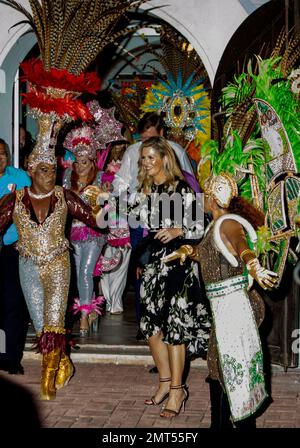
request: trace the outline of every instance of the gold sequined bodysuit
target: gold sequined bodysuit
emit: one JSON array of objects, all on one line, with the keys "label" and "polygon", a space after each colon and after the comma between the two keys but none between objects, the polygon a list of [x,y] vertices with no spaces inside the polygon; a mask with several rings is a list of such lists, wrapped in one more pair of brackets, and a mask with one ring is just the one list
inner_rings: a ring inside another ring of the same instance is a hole
[{"label": "gold sequined bodysuit", "polygon": [[69,246],[68,241],[65,237],[65,229],[67,214],[74,218],[83,221],[86,225],[96,228],[96,222],[91,209],[74,193],[61,187],[56,186],[51,198],[48,215],[42,224],[38,222],[26,188],[7,195],[0,199],[0,233],[4,233],[13,220],[16,225],[19,236],[18,248],[20,253],[19,266],[20,281],[31,319],[37,333],[47,332],[64,333],[64,323],[67,304],[70,278],[70,271]]},{"label": "gold sequined bodysuit", "polygon": [[68,210],[62,187],[55,186],[55,194],[57,201],[54,211],[48,216],[41,225],[32,220],[29,212],[26,208],[22,200],[24,195],[24,188],[16,192],[16,201],[13,215],[13,219],[19,235],[18,248],[19,252],[22,257],[29,258],[37,265],[42,265],[48,262],[67,251],[69,247],[68,241],[65,237],[65,228]]}]

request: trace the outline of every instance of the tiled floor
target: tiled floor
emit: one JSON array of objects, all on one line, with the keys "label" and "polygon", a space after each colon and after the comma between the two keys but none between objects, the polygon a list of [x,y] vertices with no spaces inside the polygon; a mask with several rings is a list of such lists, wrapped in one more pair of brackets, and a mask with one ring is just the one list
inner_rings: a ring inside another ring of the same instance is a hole
[{"label": "tiled floor", "polygon": [[[36,361],[23,361],[26,375],[13,377],[6,374],[1,375],[6,380],[12,380],[19,385],[24,386],[32,393],[38,407],[43,427],[54,428],[208,428],[210,424],[210,410],[208,384],[204,381],[207,374],[206,368],[192,368],[187,382],[189,386],[190,395],[185,412],[171,420],[159,418],[159,407],[144,406],[144,399],[150,397],[154,393],[157,382],[157,374],[150,374],[147,366],[80,363],[76,364],[76,373],[68,386],[57,392],[56,400],[48,402],[39,401],[40,362]],[[258,418],[257,423],[258,428],[300,428],[300,373],[295,371],[285,372],[275,372],[272,379],[273,393],[273,402],[262,416]]]},{"label": "tiled floor", "polygon": [[[57,399],[52,402],[39,402],[40,360],[24,356],[25,375],[12,377],[2,374],[6,379],[13,380],[18,384],[27,387],[35,398],[43,427],[54,428],[208,428],[210,424],[210,410],[208,385],[205,381],[207,373],[205,362],[192,364],[188,381],[190,392],[186,412],[171,420],[166,420],[159,417],[159,407],[144,406],[144,399],[153,395],[157,382],[157,374],[149,373],[149,352],[146,342],[137,342],[135,338],[137,330],[135,319],[133,295],[131,291],[126,297],[124,314],[120,315],[106,314],[100,321],[98,332],[83,340],[78,338],[78,322],[74,327],[74,334],[79,350],[73,349],[73,356],[77,372],[67,387],[57,393]],[[275,367],[272,378],[272,394],[273,402],[257,421],[258,428],[300,428],[300,371],[296,369],[285,372]],[[99,352],[108,354],[123,353],[127,363],[118,365],[119,357],[112,365],[99,359],[95,360],[93,356]],[[80,363],[80,353],[85,353]],[[147,355],[138,360],[143,355]]]}]

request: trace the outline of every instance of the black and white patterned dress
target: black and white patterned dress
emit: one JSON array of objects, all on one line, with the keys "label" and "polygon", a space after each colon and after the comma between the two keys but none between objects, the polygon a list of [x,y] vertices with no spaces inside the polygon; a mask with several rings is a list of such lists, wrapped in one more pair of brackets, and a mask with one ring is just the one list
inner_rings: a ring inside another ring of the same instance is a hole
[{"label": "black and white patterned dress", "polygon": [[[161,228],[170,227],[179,227],[178,223],[171,212],[168,222],[159,219],[159,227],[154,229],[149,228],[148,243],[149,256],[143,272],[140,294],[141,298],[141,314],[140,329],[147,339],[162,330],[164,342],[171,345],[185,344],[189,355],[205,356],[209,339],[210,321],[198,278],[198,266],[188,258],[182,267],[178,260],[167,264],[162,263],[161,259],[184,244],[197,244],[203,232],[203,227],[199,224],[195,224],[191,227],[187,227],[185,217],[181,226],[184,231],[184,236],[176,238],[165,244],[154,238],[155,233]],[[166,193],[172,197],[173,192],[180,193],[182,206],[188,201],[195,203],[195,194],[185,181],[179,179],[175,185],[165,185],[153,186],[152,193]]]}]

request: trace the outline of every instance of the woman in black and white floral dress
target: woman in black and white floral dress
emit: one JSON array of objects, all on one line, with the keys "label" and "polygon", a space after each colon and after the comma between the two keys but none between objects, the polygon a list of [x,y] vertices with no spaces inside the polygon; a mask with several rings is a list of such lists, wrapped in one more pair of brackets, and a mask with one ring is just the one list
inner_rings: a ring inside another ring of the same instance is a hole
[{"label": "woman in black and white floral dress", "polygon": [[[155,395],[149,400],[144,401],[148,405],[158,405],[168,398],[165,408],[161,412],[160,416],[168,418],[178,415],[188,396],[187,388],[182,383],[182,376],[185,364],[186,352],[203,357],[206,353],[210,326],[208,314],[202,299],[197,268],[194,262],[188,261],[183,265],[176,263],[164,264],[161,259],[187,242],[192,245],[198,243],[203,233],[203,226],[197,221],[192,222],[192,210],[197,206],[194,192],[185,181],[176,162],[174,151],[163,137],[152,137],[142,144],[140,150],[139,187],[140,195],[137,208],[143,220],[148,221],[149,233],[146,241],[149,256],[142,273],[141,296],[141,317],[140,328],[148,341],[152,355],[159,372],[159,387]],[[171,211],[166,214],[166,208]]]}]

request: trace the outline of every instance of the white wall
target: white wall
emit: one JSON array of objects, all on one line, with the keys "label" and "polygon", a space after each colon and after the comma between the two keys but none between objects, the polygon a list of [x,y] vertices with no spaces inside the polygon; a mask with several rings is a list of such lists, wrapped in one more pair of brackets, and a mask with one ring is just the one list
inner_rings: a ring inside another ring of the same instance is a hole
[{"label": "white wall", "polygon": [[[171,24],[189,40],[200,56],[205,66],[212,85],[220,60],[228,42],[241,23],[256,9],[269,0],[153,0],[144,7],[161,6],[152,13]],[[9,29],[17,22],[25,18],[12,9],[1,4],[0,9],[0,71],[4,69],[5,75],[0,73],[0,111],[1,115],[0,126],[0,136],[6,139],[11,145],[11,101],[13,80],[19,63],[34,44],[35,40],[32,34],[23,35],[28,28],[27,25]],[[21,5],[28,6],[28,0],[20,0]]]},{"label": "white wall", "polygon": [[[6,57],[17,41],[19,37],[23,35],[26,30],[30,27],[27,25],[23,25],[16,27],[10,28],[18,22],[24,20],[26,17],[20,14],[12,8],[5,6],[1,4],[0,7],[0,67],[1,67]],[[21,3],[24,7],[28,7],[28,0],[20,0],[19,3]]]},{"label": "white wall", "polygon": [[[146,4],[145,8],[153,6],[161,6],[152,13],[167,21],[187,37],[199,54],[206,66],[212,84],[221,57],[226,46],[229,40],[235,31],[244,20],[256,9],[263,4],[268,2],[268,0],[153,0]],[[18,39],[24,32],[27,28],[27,26],[18,27],[10,29],[18,20],[23,20],[23,16],[19,14],[11,8],[0,4],[0,67],[11,49]],[[28,6],[28,0],[21,0],[21,5]]]},{"label": "white wall", "polygon": [[153,0],[146,5],[155,6],[168,5],[155,10],[154,13],[169,23],[188,39],[199,55],[205,66],[212,85],[220,60],[228,42],[236,30],[247,17],[260,6],[269,1],[267,0],[166,0]]}]

